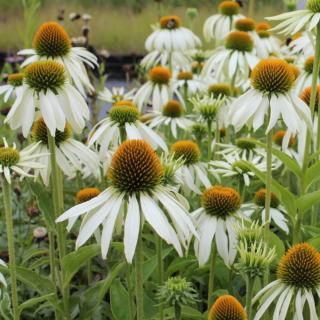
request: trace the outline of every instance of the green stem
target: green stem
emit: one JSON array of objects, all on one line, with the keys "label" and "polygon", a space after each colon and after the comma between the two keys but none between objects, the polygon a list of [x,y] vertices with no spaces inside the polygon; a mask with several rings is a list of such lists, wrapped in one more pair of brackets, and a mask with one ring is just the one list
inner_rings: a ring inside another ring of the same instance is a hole
[{"label": "green stem", "polygon": [[142,238],[142,231],[141,226],[139,233],[139,234],[135,255],[135,261],[136,291],[136,302],[137,320],[144,320],[143,309],[143,259]]},{"label": "green stem", "polygon": [[129,301],[129,319],[132,320],[134,319],[134,315],[133,310],[134,310],[133,299],[133,293],[131,281],[131,265],[129,264],[127,264],[126,276],[127,278],[127,285]]},{"label": "green stem", "polygon": [[212,249],[210,259],[210,269],[209,274],[208,293],[208,310],[210,309],[212,302],[212,296],[214,288],[214,275],[216,262],[217,252],[216,244],[213,241],[212,245]]},{"label": "green stem", "polygon": [[255,0],[249,0],[248,16],[248,17],[252,17],[254,16],[255,4]]},{"label": "green stem", "polygon": [[54,284],[56,284],[56,274],[55,257],[55,244],[54,233],[50,231],[48,234],[49,244],[49,255],[50,263],[51,279]]},{"label": "green stem", "polygon": [[[63,211],[63,196],[62,179],[57,163],[56,159],[55,138],[51,136],[50,132],[51,131],[47,130],[48,141],[48,145],[50,153],[51,177],[51,183],[53,203],[54,214],[56,219]],[[64,270],[62,270],[62,262],[66,252],[65,226],[62,222],[57,225],[57,239],[59,255],[60,269],[60,289],[62,294],[64,307],[64,319],[70,319],[69,306],[69,286],[64,284]]]},{"label": "green stem", "polygon": [[[163,283],[163,268],[162,249],[162,242],[161,238],[157,235],[155,235],[156,239],[156,249],[157,255],[158,273],[158,284],[160,287]],[[162,320],[163,320],[164,316],[163,306],[159,306],[159,319]]]},{"label": "green stem", "polygon": [[254,278],[252,278],[248,275],[246,275],[246,309],[248,320],[252,320],[252,300],[253,292]]},{"label": "green stem", "polygon": [[219,151],[219,145],[218,145],[220,142],[220,131],[219,126],[218,119],[216,119],[215,136],[215,143],[214,158],[216,161],[219,157],[218,153]]},{"label": "green stem", "polygon": [[[319,74],[320,70],[320,23],[318,23],[317,28],[317,33],[315,45],[315,51],[313,67],[312,74],[311,95],[310,100],[310,108],[312,116],[314,116],[316,104],[318,90],[317,90]],[[311,153],[312,138],[310,130],[307,130],[307,134],[305,146],[303,162],[302,169],[302,176],[300,186],[300,197],[306,193],[305,176],[309,166],[309,153]],[[302,216],[303,212],[298,212],[293,230],[293,242],[296,243],[300,241],[300,229]],[[320,122],[318,114],[317,150],[318,151],[320,144],[320,129],[319,124]],[[313,210],[312,214],[311,221],[316,221],[317,210]]]},{"label": "green stem", "polygon": [[190,110],[190,105],[188,99],[188,85],[186,80],[183,86],[183,98],[185,102],[187,114],[191,113],[192,110]]},{"label": "green stem", "polygon": [[208,133],[208,161],[212,160],[211,159],[212,151],[211,152],[212,136],[212,121],[209,120],[207,123]]},{"label": "green stem", "polygon": [[7,181],[3,176],[2,181],[2,186],[4,206],[6,225],[7,238],[9,258],[9,269],[11,281],[11,291],[12,301],[13,315],[13,319],[16,320],[20,319],[18,308],[18,300],[17,283],[16,260],[15,254],[14,235],[12,208],[11,187]]},{"label": "green stem", "polygon": [[182,319],[181,314],[181,307],[177,301],[174,306],[175,314],[175,320],[180,320]]}]

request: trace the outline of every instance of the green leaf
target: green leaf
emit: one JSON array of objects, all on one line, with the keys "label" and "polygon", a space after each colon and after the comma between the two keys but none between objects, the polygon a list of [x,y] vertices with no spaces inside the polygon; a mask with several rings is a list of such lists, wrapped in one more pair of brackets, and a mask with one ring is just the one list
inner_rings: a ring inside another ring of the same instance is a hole
[{"label": "green leaf", "polygon": [[112,284],[110,290],[110,298],[111,310],[115,320],[130,320],[129,307],[130,304],[128,292],[127,291],[122,284],[120,280],[121,279],[116,279]]},{"label": "green leaf", "polygon": [[125,262],[117,264],[110,270],[106,279],[100,281],[96,283],[85,291],[82,296],[82,301],[80,313],[80,320],[86,320],[91,316],[93,312],[101,302],[112,283],[117,276],[123,271],[126,266]]},{"label": "green leaf", "polygon": [[25,265],[29,260],[39,256],[41,257],[44,256],[48,256],[48,249],[40,248],[33,248],[26,250],[23,255],[21,265]]},{"label": "green leaf", "polygon": [[47,226],[50,231],[54,231],[55,229],[54,213],[52,201],[50,194],[46,189],[43,184],[29,180],[28,179],[28,184],[32,192],[35,196],[37,200],[38,205],[45,220]]},{"label": "green leaf", "polygon": [[314,246],[319,252],[320,250],[320,236],[318,236],[313,238],[312,238],[306,241],[311,245]]},{"label": "green leaf", "polygon": [[320,170],[320,161],[316,161],[313,165],[308,168],[305,175],[305,183],[307,187],[308,187],[316,180],[320,178],[319,174]]},{"label": "green leaf", "polygon": [[275,234],[272,231],[268,230],[266,236],[266,241],[270,248],[275,247],[276,255],[274,262],[278,262],[285,252],[285,247],[282,240]]},{"label": "green leaf", "polygon": [[92,244],[94,245],[90,245],[79,248],[77,251],[70,253],[64,257],[62,263],[62,267],[65,273],[64,284],[64,286],[67,286],[70,282],[75,274],[79,271],[79,269],[94,257],[98,255],[100,252],[100,246],[96,244]]},{"label": "green leaf", "polygon": [[308,210],[315,204],[320,201],[320,190],[316,190],[318,191],[311,192],[304,195],[303,195],[297,199],[296,204],[297,202],[297,207],[304,213]]},{"label": "green leaf", "polygon": [[52,298],[54,298],[55,294],[56,293],[51,293],[49,294],[34,298],[32,298],[19,305],[19,307],[18,309],[20,314],[24,309],[32,307],[37,304],[44,302],[42,301],[47,301],[51,299]]},{"label": "green leaf", "polygon": [[[272,179],[271,190],[278,196],[280,200],[286,208],[289,214],[293,216],[295,216],[297,210],[296,201],[296,196],[286,188],[279,183],[274,179]],[[265,183],[266,181],[266,173],[263,172],[258,169],[251,163],[247,161],[241,161],[243,164],[247,166],[250,171],[254,172],[257,177],[263,182]]]}]

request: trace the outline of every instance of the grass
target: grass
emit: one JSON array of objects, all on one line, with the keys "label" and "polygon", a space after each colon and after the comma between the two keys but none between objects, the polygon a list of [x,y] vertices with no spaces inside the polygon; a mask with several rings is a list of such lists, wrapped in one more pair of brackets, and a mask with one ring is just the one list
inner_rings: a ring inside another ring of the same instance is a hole
[{"label": "grass", "polygon": [[[159,11],[156,4],[150,4],[143,7],[140,13],[135,12],[128,6],[121,6],[117,7],[102,3],[102,1],[98,1],[89,5],[84,5],[79,2],[67,1],[62,5],[60,1],[56,0],[41,6],[37,14],[34,28],[43,22],[56,19],[59,7],[65,9],[65,15],[66,17],[65,26],[71,36],[79,36],[81,32],[82,21],[70,22],[68,16],[70,12],[89,13],[92,17],[90,24],[91,30],[90,37],[90,41],[97,49],[106,49],[113,53],[144,53],[144,42],[151,30],[150,25],[156,22],[159,15]],[[23,47],[25,31],[25,23],[23,17],[23,9],[22,5],[16,5],[0,11],[0,50],[14,51]],[[194,30],[198,35],[202,35],[202,27],[203,23],[207,17],[215,12],[214,5],[206,5],[199,8],[199,14],[194,26]],[[263,8],[257,9],[256,21],[263,20],[263,16],[271,15],[280,11],[280,5],[263,5]],[[163,8],[163,14],[175,14],[184,18],[186,24],[185,13],[186,7],[179,6],[179,7],[167,6]],[[256,0],[259,6],[260,0]]]}]

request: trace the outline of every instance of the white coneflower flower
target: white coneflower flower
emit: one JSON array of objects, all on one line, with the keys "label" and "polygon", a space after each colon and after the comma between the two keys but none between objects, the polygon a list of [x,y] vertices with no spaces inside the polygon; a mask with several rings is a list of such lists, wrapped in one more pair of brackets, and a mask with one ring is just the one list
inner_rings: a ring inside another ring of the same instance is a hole
[{"label": "white coneflower flower", "polygon": [[133,90],[126,92],[124,87],[112,87],[111,91],[109,88],[105,87],[98,95],[98,99],[104,101],[108,102],[113,104],[123,100],[130,101],[133,99],[135,90]]},{"label": "white coneflower flower", "polygon": [[271,55],[273,54],[277,55],[279,53],[280,49],[280,40],[274,36],[273,36],[271,32],[269,31],[271,27],[269,24],[265,23],[259,23],[256,27],[256,33],[258,36],[259,40],[257,40],[257,44],[256,48],[258,57],[263,59],[267,58]]},{"label": "white coneflower flower", "polygon": [[178,178],[181,182],[182,187],[188,191],[192,191],[196,193],[200,194],[201,192],[199,188],[201,186],[208,188],[211,184],[207,176],[207,167],[206,163],[200,161],[201,152],[197,144],[192,141],[188,140],[182,140],[175,143],[171,146],[171,153],[175,155],[173,156],[177,159],[181,158],[184,162],[182,166],[178,169],[177,174]]},{"label": "white coneflower flower", "polygon": [[201,42],[199,38],[190,30],[186,28],[181,26],[181,19],[177,16],[165,16],[160,19],[159,26],[155,27],[154,31],[147,39],[145,44],[146,50],[151,51],[157,50],[161,52],[165,51],[168,52],[172,52],[177,51],[186,54],[186,51],[194,49],[200,46]]},{"label": "white coneflower flower", "polygon": [[203,78],[195,76],[192,72],[188,71],[182,71],[177,74],[176,79],[173,84],[175,88],[179,89],[182,94],[183,94],[185,90],[187,94],[187,96],[192,96],[198,93],[204,92],[207,88],[207,84],[205,80]]},{"label": "white coneflower flower", "polygon": [[312,124],[310,108],[294,93],[293,86],[294,88],[295,75],[290,65],[285,61],[278,59],[266,59],[259,62],[257,66],[253,69],[251,76],[251,83],[252,87],[235,101],[230,108],[230,122],[238,132],[245,124],[252,124],[255,131],[264,124],[265,115],[270,113],[270,119],[266,131],[267,133],[274,127],[281,116],[290,133],[294,134],[301,130],[301,121],[305,122],[311,129]]},{"label": "white coneflower flower", "polygon": [[4,102],[7,102],[12,95],[16,96],[15,95],[15,91],[20,89],[18,88],[21,87],[23,83],[24,74],[22,73],[13,73],[8,76],[8,79],[7,84],[3,85],[0,86],[0,95],[4,95]]},{"label": "white coneflower flower", "polygon": [[141,112],[145,105],[149,102],[152,106],[154,111],[161,111],[161,107],[171,100],[174,94],[177,95],[180,101],[183,102],[183,100],[178,90],[174,90],[171,79],[172,75],[170,69],[163,67],[158,66],[153,68],[149,71],[149,79],[136,93],[133,101],[138,107]]},{"label": "white coneflower flower", "polygon": [[[135,105],[129,101],[119,101],[110,109],[106,118],[102,120],[94,126],[89,135],[89,146],[98,145],[100,154],[105,155],[110,146],[118,147],[124,139],[132,140],[139,139],[145,140],[156,148],[159,147],[166,151],[167,151],[167,146],[164,140],[148,126],[139,120],[140,116],[140,113]],[[125,137],[121,135],[125,132]]]},{"label": "white coneflower flower", "polygon": [[71,39],[62,26],[55,22],[48,22],[41,25],[34,36],[33,43],[33,49],[25,49],[18,52],[18,54],[25,55],[31,55],[23,62],[22,67],[26,66],[36,61],[52,59],[62,64],[78,90],[84,95],[86,90],[90,92],[95,91],[91,84],[86,70],[84,64],[86,64],[92,68],[98,65],[96,56],[89,52],[85,48],[79,47],[72,47]]},{"label": "white coneflower flower", "polygon": [[[57,163],[62,172],[70,179],[75,177],[78,171],[84,179],[85,178],[92,174],[98,175],[100,165],[98,156],[84,144],[72,138],[72,130],[69,124],[67,123],[63,131],[57,131],[55,135],[55,148]],[[49,153],[47,130],[47,128],[42,117],[34,123],[31,133],[31,137],[34,142],[30,147],[34,144],[34,151],[41,153]],[[40,174],[45,185],[49,185],[51,170],[50,161],[49,157],[44,157],[36,161],[43,166],[35,171],[36,175]]]},{"label": "white coneflower flower", "polygon": [[185,131],[189,129],[194,122],[183,115],[184,110],[180,102],[173,100],[169,100],[162,108],[162,112],[154,112],[150,114],[152,118],[148,124],[152,128],[158,128],[164,126],[169,127],[174,138],[177,138],[178,134],[178,129]]},{"label": "white coneflower flower", "polygon": [[225,46],[218,48],[208,60],[206,61],[202,70],[202,74],[205,75],[213,74],[216,79],[221,82],[229,82],[233,79],[235,79],[235,84],[241,83],[246,80],[251,70],[256,66],[259,61],[258,57],[255,54],[253,38],[246,32],[240,31],[234,31],[229,33],[225,39]]},{"label": "white coneflower flower", "polygon": [[296,55],[301,55],[305,57],[313,56],[315,53],[315,39],[314,35],[310,32],[302,32],[301,34],[293,35],[292,40],[288,46],[291,51],[291,54]]},{"label": "white coneflower flower", "polygon": [[196,222],[197,231],[199,235],[199,240],[196,239],[194,244],[196,256],[197,256],[200,266],[204,265],[209,259],[213,241],[215,241],[218,252],[227,266],[233,265],[237,252],[237,237],[233,227],[238,219],[247,219],[240,211],[241,198],[239,193],[232,188],[217,186],[212,186],[204,191],[201,198],[201,207],[192,213],[192,215]]},{"label": "white coneflower flower", "polygon": [[[304,65],[301,72],[296,81],[296,85],[295,90],[296,90],[296,94],[300,95],[304,89],[311,86],[312,84],[312,79],[314,60],[314,56],[310,56],[305,60]],[[317,83],[319,83],[320,81],[320,75],[318,75],[318,78]]]},{"label": "white coneflower flower", "polygon": [[36,150],[39,144],[39,143],[31,145],[20,151],[17,149],[15,144],[10,148],[5,138],[3,138],[4,145],[0,147],[0,175],[6,179],[9,184],[11,183],[11,177],[14,173],[20,176],[20,180],[27,176],[28,177],[35,177],[28,172],[31,170],[43,169],[45,167],[41,164],[40,164],[38,159],[44,159],[50,154],[46,153],[41,153]]},{"label": "white coneflower flower", "polygon": [[278,265],[277,272],[277,279],[259,291],[252,301],[254,303],[259,300],[260,304],[254,320],[260,320],[267,309],[270,313],[271,303],[275,303],[273,315],[273,319],[284,319],[288,316],[290,306],[292,306],[293,318],[291,319],[303,320],[305,305],[308,305],[310,313],[310,320],[319,320],[316,309],[315,294],[320,298],[320,254],[312,245],[305,243],[293,245],[281,259]]},{"label": "white coneflower flower", "polygon": [[232,29],[234,21],[245,17],[240,14],[240,5],[235,1],[224,1],[218,6],[219,13],[212,16],[207,19],[204,24],[203,29],[203,34],[207,41],[214,40],[223,40]]},{"label": "white coneflower flower", "polygon": [[209,312],[208,316],[208,320],[243,320],[247,320],[247,314],[245,310],[239,301],[234,297],[230,295],[221,295],[215,302],[212,306]]},{"label": "white coneflower flower", "polygon": [[276,26],[270,30],[284,34],[291,35],[296,33],[303,29],[308,31],[312,31],[317,26],[320,21],[320,4],[319,0],[307,0],[306,9],[289,12],[285,13],[275,16],[266,18],[267,20],[281,22]]},{"label": "white coneflower flower", "polygon": [[[116,221],[123,220],[124,226],[124,250],[127,261],[131,263],[134,255],[140,229],[143,225],[143,221],[147,221],[159,236],[174,247],[181,256],[182,252],[182,246],[186,247],[191,233],[198,236],[184,206],[178,201],[173,188],[163,185],[164,170],[158,157],[149,144],[142,140],[131,140],[123,142],[113,156],[107,175],[111,186],[92,199],[68,210],[58,218],[57,223],[74,217],[85,216],[76,241],[77,248],[83,245],[102,224],[101,245],[102,257],[106,258]],[[165,209],[173,224],[170,223],[163,209]]]},{"label": "white coneflower flower", "polygon": [[[286,209],[281,205],[279,200],[276,195],[272,191],[271,195],[270,212],[270,218],[273,223],[279,228],[288,234],[289,233],[288,222],[286,217],[287,213]],[[251,217],[255,212],[258,212],[260,218],[261,214],[261,219],[264,224],[266,222],[265,217],[265,203],[266,189],[260,189],[255,193],[254,198],[254,202],[252,203],[243,204],[241,208],[245,214]]]},{"label": "white coneflower flower", "polygon": [[24,71],[24,76],[23,85],[16,91],[17,95],[16,99],[6,118],[5,122],[9,123],[12,129],[22,128],[23,135],[26,137],[31,129],[35,116],[35,111],[39,110],[52,136],[55,135],[56,130],[63,131],[67,120],[74,130],[79,132],[84,128],[86,119],[89,119],[89,109],[84,99],[74,87],[67,82],[64,66],[55,61],[39,61],[28,65]]}]

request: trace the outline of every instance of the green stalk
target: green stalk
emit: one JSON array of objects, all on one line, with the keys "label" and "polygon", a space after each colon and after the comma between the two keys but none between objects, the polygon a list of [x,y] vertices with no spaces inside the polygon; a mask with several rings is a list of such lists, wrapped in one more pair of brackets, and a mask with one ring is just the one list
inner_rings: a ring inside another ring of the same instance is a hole
[{"label": "green stalk", "polygon": [[215,143],[214,158],[216,161],[219,158],[217,153],[219,152],[219,147],[218,143],[220,143],[220,133],[218,119],[216,119],[215,136]]},{"label": "green stalk", "polygon": [[212,160],[211,159],[212,153],[211,149],[212,139],[212,121],[210,120],[207,121],[208,135],[208,161]]},{"label": "green stalk", "polygon": [[188,99],[188,85],[186,79],[185,82],[183,86],[183,98],[185,102],[187,114],[191,113],[190,106]]},{"label": "green stalk", "polygon": [[252,320],[252,302],[253,292],[254,278],[252,278],[248,275],[246,275],[246,309],[248,320]]},{"label": "green stalk", "polygon": [[[51,183],[53,203],[54,214],[56,219],[63,211],[63,197],[62,178],[57,164],[56,157],[55,142],[55,138],[51,136],[50,130],[47,130],[48,141],[48,145],[50,153],[51,177]],[[65,228],[65,224],[59,223],[56,228],[57,234],[57,239],[59,255],[60,269],[60,289],[62,294],[64,307],[64,319],[70,319],[69,306],[69,286],[64,284],[64,270],[62,270],[62,260],[66,253],[66,245]]]},{"label": "green stalk", "polygon": [[6,225],[7,238],[9,258],[9,268],[11,283],[11,291],[13,314],[13,319],[16,320],[20,319],[18,308],[18,301],[17,282],[16,259],[15,255],[14,234],[12,207],[11,186],[3,176],[2,181],[2,186],[4,206]]},{"label": "green stalk", "polygon": [[[156,239],[156,249],[157,255],[158,273],[158,284],[160,287],[163,283],[163,268],[162,249],[162,240],[157,234],[155,235]],[[164,319],[164,311],[162,306],[159,306],[159,319],[162,320]]]},{"label": "green stalk", "polygon": [[177,301],[174,306],[175,316],[175,320],[180,320],[182,319],[181,314],[181,307]]},{"label": "green stalk", "polygon": [[208,293],[208,300],[207,304],[208,306],[208,310],[210,309],[212,302],[212,296],[214,288],[214,276],[216,261],[217,254],[217,250],[215,242],[213,242],[212,245],[212,249],[210,259],[210,269],[209,274]]},{"label": "green stalk", "polygon": [[130,320],[134,320],[134,316],[133,309],[134,311],[133,297],[133,293],[131,281],[131,265],[129,264],[127,264],[126,273],[127,281],[127,285],[129,301],[129,318]]},{"label": "green stalk", "polygon": [[135,254],[135,260],[136,292],[136,302],[137,320],[142,320],[144,319],[143,304],[143,258],[142,237],[142,227],[140,227],[139,235]]},{"label": "green stalk", "polygon": [[[317,93],[318,80],[320,69],[320,23],[318,23],[317,28],[317,33],[315,47],[315,51],[313,67],[312,74],[311,95],[310,100],[310,108],[312,116],[314,116],[316,103]],[[304,178],[308,169],[309,165],[309,156],[310,150],[312,143],[312,137],[310,132],[308,129],[307,134],[303,160],[302,171],[302,175],[300,187],[301,196],[306,193],[306,188]],[[302,216],[302,212],[298,212],[295,225],[293,229],[293,242],[296,243],[300,241],[300,229]],[[318,115],[317,150],[318,152],[320,145],[320,128],[319,126],[320,120]],[[311,221],[315,221],[317,218],[317,210],[313,210],[311,218]]]},{"label": "green stalk", "polygon": [[255,4],[255,0],[249,0],[248,15],[248,17],[252,17],[254,16]]}]

